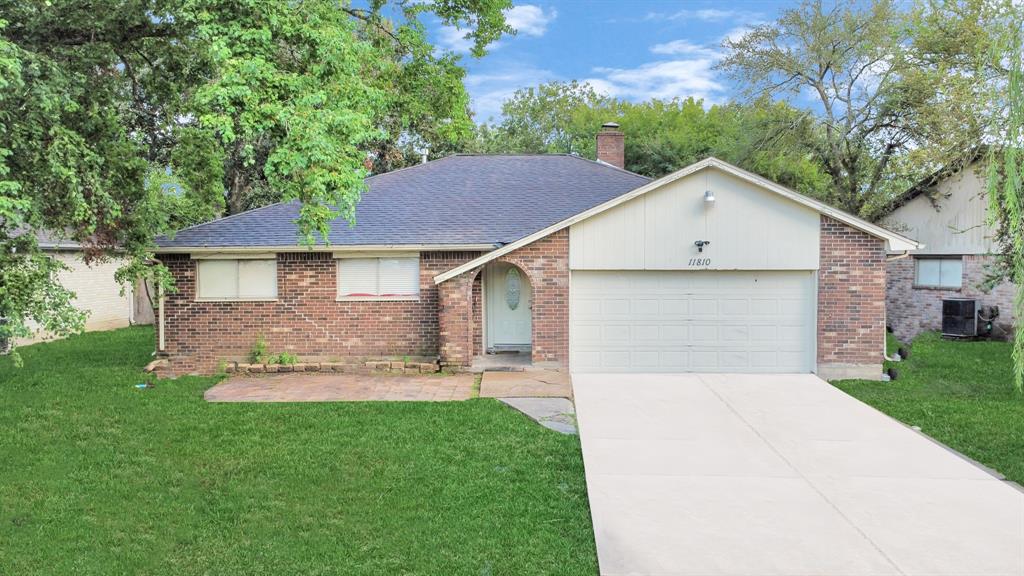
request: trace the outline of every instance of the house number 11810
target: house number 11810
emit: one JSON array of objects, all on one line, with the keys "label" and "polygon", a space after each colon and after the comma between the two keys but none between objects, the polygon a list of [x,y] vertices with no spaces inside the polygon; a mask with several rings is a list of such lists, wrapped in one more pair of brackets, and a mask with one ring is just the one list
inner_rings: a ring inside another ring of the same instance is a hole
[{"label": "house number 11810", "polygon": [[708,266],[712,263],[710,258],[690,258],[688,265],[691,266]]}]

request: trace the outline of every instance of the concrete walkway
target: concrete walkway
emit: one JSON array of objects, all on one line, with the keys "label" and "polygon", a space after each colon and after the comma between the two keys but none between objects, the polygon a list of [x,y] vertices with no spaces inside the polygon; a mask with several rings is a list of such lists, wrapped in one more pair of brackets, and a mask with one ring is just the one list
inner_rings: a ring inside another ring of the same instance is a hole
[{"label": "concrete walkway", "polygon": [[573,435],[577,434],[574,404],[566,398],[538,397],[536,398],[503,398],[499,401],[521,412],[546,428],[568,435]]},{"label": "concrete walkway", "polygon": [[203,397],[209,402],[315,402],[338,401],[442,401],[465,400],[473,397],[475,376],[471,374],[441,375],[380,375],[288,373],[276,375],[231,377],[207,390]]},{"label": "concrete walkway", "polygon": [[936,443],[811,375],[575,375],[573,383],[600,566],[602,575],[797,575],[1019,576],[1024,573],[1024,494]]},{"label": "concrete walkway", "polygon": [[572,389],[570,375],[566,372],[562,372],[542,370],[533,371],[493,372],[483,372],[480,391],[480,397],[491,398],[572,398]]}]

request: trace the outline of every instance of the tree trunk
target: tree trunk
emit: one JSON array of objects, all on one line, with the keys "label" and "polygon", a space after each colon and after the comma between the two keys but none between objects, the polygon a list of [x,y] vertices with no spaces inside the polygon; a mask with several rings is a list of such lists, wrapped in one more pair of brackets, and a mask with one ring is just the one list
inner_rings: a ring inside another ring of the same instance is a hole
[{"label": "tree trunk", "polygon": [[240,213],[246,210],[246,198],[248,194],[250,186],[250,180],[244,170],[234,166],[229,172],[230,184],[228,188],[227,207],[228,215]]}]

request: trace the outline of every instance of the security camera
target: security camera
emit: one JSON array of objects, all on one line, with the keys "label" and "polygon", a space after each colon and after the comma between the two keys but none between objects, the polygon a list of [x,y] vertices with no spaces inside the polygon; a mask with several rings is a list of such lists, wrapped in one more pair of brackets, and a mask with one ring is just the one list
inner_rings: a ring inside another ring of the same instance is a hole
[{"label": "security camera", "polygon": [[694,244],[698,249],[698,253],[702,253],[704,245],[705,246],[710,245],[711,242],[707,240],[698,240],[694,242]]}]

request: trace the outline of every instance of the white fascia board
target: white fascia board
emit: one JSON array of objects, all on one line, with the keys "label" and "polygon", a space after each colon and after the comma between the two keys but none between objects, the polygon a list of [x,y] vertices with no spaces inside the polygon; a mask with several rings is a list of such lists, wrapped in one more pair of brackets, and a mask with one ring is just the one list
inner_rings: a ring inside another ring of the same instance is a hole
[{"label": "white fascia board", "polygon": [[483,255],[466,263],[434,277],[435,284],[439,284],[567,227],[706,168],[714,167],[739,178],[778,194],[861,231],[886,241],[888,250],[918,250],[924,246],[914,240],[895,233],[805,196],[785,187],[713,157],[709,157],[578,214]]}]

